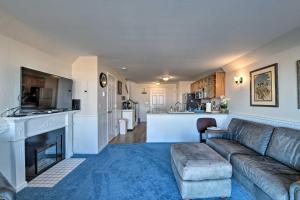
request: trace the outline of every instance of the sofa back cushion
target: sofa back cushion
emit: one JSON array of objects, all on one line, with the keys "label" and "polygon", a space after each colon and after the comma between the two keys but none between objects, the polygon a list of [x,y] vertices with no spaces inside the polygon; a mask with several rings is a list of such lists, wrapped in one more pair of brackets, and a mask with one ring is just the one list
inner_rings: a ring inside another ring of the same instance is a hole
[{"label": "sofa back cushion", "polygon": [[240,119],[233,118],[230,124],[229,125],[228,129],[231,134],[232,139],[238,141],[238,142],[262,155],[265,155],[266,151],[272,135],[274,128],[273,126],[258,123]]},{"label": "sofa back cushion", "polygon": [[299,171],[300,171],[300,130],[278,127],[279,128],[275,128],[275,129],[268,147],[266,155],[276,160],[290,167]]},{"label": "sofa back cushion", "polygon": [[228,126],[228,131],[230,134],[230,138],[234,140],[237,140],[237,136],[238,136],[240,131],[242,128],[242,126],[241,126],[243,122],[243,120],[236,118],[232,118]]}]

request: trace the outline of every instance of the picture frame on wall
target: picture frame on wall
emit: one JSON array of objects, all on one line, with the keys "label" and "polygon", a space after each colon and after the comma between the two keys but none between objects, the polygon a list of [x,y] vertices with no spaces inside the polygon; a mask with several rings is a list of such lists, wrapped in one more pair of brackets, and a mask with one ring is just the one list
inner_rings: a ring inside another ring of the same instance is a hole
[{"label": "picture frame on wall", "polygon": [[278,107],[279,105],[278,94],[278,63],[274,63],[274,64],[261,68],[258,69],[250,72],[250,105],[253,106],[274,107]]},{"label": "picture frame on wall", "polygon": [[118,87],[117,86],[118,95],[122,95],[122,82],[120,81],[119,80],[117,85]]},{"label": "picture frame on wall", "polygon": [[297,84],[298,98],[298,109],[300,109],[300,60],[298,60],[297,63]]}]

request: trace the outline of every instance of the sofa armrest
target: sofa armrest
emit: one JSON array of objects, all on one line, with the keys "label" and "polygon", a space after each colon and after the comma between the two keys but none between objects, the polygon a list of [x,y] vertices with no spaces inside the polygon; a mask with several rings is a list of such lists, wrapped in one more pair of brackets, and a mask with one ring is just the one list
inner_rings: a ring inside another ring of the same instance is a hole
[{"label": "sofa armrest", "polygon": [[226,130],[206,130],[205,133],[205,137],[206,141],[208,139],[215,138],[226,139],[230,139],[230,132],[229,132]]},{"label": "sofa armrest", "polygon": [[2,174],[0,172],[0,199],[7,200],[15,200],[16,198],[16,194],[14,189],[8,182]]},{"label": "sofa armrest", "polygon": [[290,200],[300,200],[300,181],[297,181],[290,185],[289,191],[290,195]]}]

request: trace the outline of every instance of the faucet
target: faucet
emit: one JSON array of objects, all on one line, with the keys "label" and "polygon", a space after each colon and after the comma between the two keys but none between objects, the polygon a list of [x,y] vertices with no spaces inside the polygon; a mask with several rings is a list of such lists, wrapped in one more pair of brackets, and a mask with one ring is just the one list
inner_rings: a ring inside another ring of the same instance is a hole
[{"label": "faucet", "polygon": [[181,111],[180,110],[181,104],[179,101],[177,101],[174,106],[174,110],[177,112]]}]

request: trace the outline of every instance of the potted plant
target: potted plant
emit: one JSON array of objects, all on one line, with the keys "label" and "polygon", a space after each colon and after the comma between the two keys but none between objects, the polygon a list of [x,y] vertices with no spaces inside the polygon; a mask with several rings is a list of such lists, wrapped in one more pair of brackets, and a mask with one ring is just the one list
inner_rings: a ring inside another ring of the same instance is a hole
[{"label": "potted plant", "polygon": [[229,113],[228,104],[230,99],[225,97],[226,96],[221,96],[220,107],[220,112],[223,113]]}]

